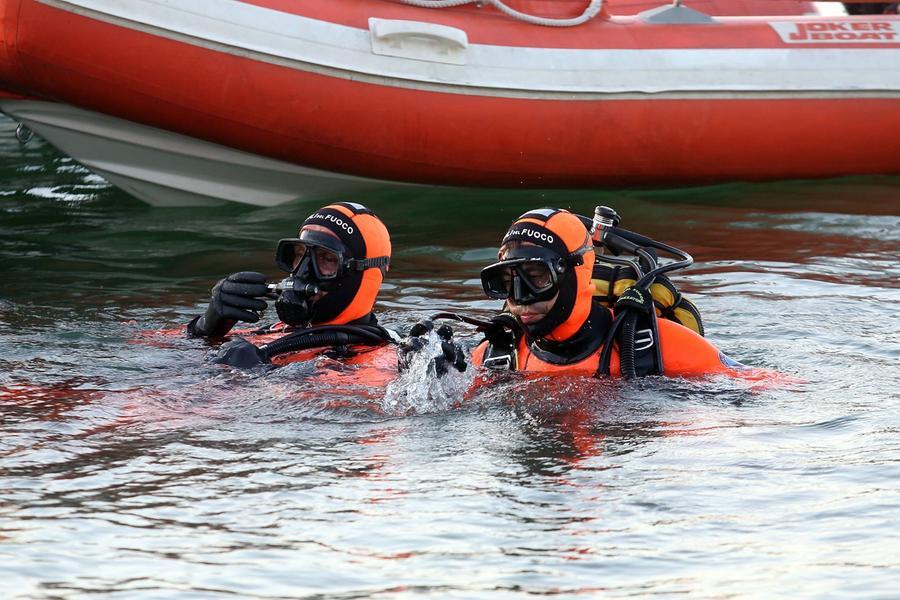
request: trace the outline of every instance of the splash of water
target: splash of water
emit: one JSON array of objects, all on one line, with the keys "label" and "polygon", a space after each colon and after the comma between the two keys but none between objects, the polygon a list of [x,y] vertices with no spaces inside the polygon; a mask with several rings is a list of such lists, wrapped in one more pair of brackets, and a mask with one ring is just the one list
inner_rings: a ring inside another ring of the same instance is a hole
[{"label": "splash of water", "polygon": [[[441,340],[433,330],[424,338],[426,342],[423,348],[412,357],[406,370],[395,380],[388,385],[383,401],[384,411],[390,414],[401,415],[431,413],[447,410],[462,403],[466,392],[470,389],[474,376],[474,370],[471,366],[462,373],[451,367],[441,376],[436,373],[434,359],[442,355]],[[467,353],[467,363],[471,362]]]}]

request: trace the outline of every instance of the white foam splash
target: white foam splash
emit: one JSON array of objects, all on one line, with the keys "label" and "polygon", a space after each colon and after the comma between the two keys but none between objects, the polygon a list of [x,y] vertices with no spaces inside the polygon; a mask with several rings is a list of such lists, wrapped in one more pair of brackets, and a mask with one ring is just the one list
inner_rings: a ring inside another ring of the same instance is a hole
[{"label": "white foam splash", "polygon": [[430,413],[444,411],[461,404],[467,391],[471,386],[475,370],[470,363],[470,358],[466,352],[466,362],[470,365],[463,373],[450,366],[446,373],[439,377],[435,373],[433,359],[442,355],[440,338],[432,330],[425,339],[426,343],[422,349],[413,355],[406,370],[395,380],[388,385],[382,404],[385,412],[398,415]]}]

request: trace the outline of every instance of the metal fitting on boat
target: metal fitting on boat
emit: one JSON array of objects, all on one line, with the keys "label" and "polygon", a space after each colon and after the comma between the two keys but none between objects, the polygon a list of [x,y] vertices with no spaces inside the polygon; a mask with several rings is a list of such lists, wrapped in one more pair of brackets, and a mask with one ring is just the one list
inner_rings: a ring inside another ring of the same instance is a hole
[{"label": "metal fitting on boat", "polygon": [[18,123],[15,132],[15,137],[22,145],[26,145],[34,136],[34,132],[23,123]]}]

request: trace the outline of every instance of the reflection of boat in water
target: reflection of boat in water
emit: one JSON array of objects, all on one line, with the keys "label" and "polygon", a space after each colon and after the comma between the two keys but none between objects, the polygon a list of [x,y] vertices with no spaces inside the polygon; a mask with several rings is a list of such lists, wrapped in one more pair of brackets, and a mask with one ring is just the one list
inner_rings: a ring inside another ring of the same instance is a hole
[{"label": "reflection of boat in water", "polygon": [[[206,204],[230,200],[271,206],[298,198],[359,191],[386,181],[469,186],[528,187],[584,187],[900,173],[900,16],[830,17],[799,15],[808,5],[790,2],[790,16],[715,17],[680,6],[662,7],[627,17],[611,17],[598,0],[504,0],[506,5],[532,15],[586,21],[574,27],[543,27],[500,12],[496,1],[435,10],[407,5],[418,0],[241,0],[227,3],[191,0],[0,0],[0,85],[5,89],[1,109],[92,169],[138,197],[157,204]],[[740,2],[744,15],[758,11],[759,3]],[[730,4],[696,4],[720,13]]]}]

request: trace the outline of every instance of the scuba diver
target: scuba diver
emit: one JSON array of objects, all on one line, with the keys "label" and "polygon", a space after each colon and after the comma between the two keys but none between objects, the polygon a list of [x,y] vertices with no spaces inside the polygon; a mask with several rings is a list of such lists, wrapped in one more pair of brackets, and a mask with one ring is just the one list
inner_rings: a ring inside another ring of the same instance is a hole
[{"label": "scuba diver", "polygon": [[[664,273],[690,265],[694,259],[682,251],[620,227],[618,214],[606,207],[597,207],[593,220],[556,208],[537,209],[521,215],[503,236],[498,255],[499,261],[483,269],[480,277],[487,297],[505,300],[504,311],[487,322],[444,313],[432,318],[452,318],[476,325],[486,338],[472,351],[472,363],[490,370],[594,376],[621,376],[627,379],[645,375],[692,376],[738,372],[746,367],[724,355],[703,337],[702,321],[696,307],[677,292]],[[673,255],[679,259],[660,264],[656,251]],[[634,255],[631,259],[621,258],[621,254]]]},{"label": "scuba diver", "polygon": [[[391,246],[386,228],[374,214],[360,204],[338,203],[319,209],[302,224],[297,237],[279,241],[275,262],[290,275],[278,284],[267,284],[263,274],[251,272],[236,273],[215,284],[207,311],[190,322],[187,329],[191,336],[223,338],[238,321],[257,322],[266,306],[265,298],[276,297],[275,306],[280,322],[265,328],[239,332],[245,336],[222,346],[214,362],[245,368],[265,364],[283,364],[323,354],[347,363],[380,349],[379,362],[385,382],[409,367],[412,359],[428,346],[425,338],[437,319],[452,319],[475,325],[485,336],[471,354],[471,363],[489,370],[632,378],[645,375],[695,376],[725,373],[742,375],[751,370],[723,354],[703,337],[702,319],[695,306],[676,290],[664,274],[691,265],[694,259],[681,250],[619,227],[620,217],[608,207],[597,207],[593,220],[555,207],[530,211],[515,220],[501,242],[497,262],[481,270],[482,285],[487,297],[505,300],[504,311],[489,320],[468,318],[454,313],[440,313],[414,325],[405,339],[379,325],[371,309],[390,261]],[[453,338],[452,328],[445,324],[436,329],[441,351],[429,360],[428,375],[440,377],[452,369],[466,371],[466,352]],[[676,257],[662,264],[656,252]]]},{"label": "scuba diver", "polygon": [[[237,332],[243,336],[222,346],[213,362],[244,368],[264,364],[282,364],[311,358],[324,352],[331,358],[348,361],[400,340],[396,333],[379,325],[372,307],[390,263],[391,243],[387,228],[374,213],[359,203],[340,202],[320,208],[304,221],[295,238],[282,239],[277,244],[275,260],[278,267],[289,275],[278,284],[267,284],[265,276],[257,272],[238,272],[220,280],[212,289],[210,303],[204,314],[196,317],[187,326],[187,333],[193,337],[224,338],[239,321],[257,323],[267,306],[266,298],[273,299],[279,322],[262,328]],[[396,353],[391,349],[390,355],[396,369]],[[262,344],[253,344],[247,338]]]}]

